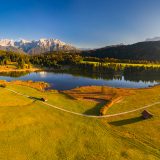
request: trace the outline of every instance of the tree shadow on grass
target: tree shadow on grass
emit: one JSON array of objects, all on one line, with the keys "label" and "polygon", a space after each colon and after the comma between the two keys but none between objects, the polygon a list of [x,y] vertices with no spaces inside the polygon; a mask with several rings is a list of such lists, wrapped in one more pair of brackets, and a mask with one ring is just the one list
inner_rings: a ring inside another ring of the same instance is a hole
[{"label": "tree shadow on grass", "polygon": [[143,116],[138,116],[140,117],[136,117],[127,119],[121,120],[110,122],[109,123],[110,125],[119,126],[123,126],[124,125],[136,123],[144,120],[142,117]]},{"label": "tree shadow on grass", "polygon": [[99,103],[92,108],[85,111],[84,114],[89,115],[96,115],[96,116],[100,115],[100,109],[104,106],[106,102],[104,103]]},{"label": "tree shadow on grass", "polygon": [[77,99],[73,97],[68,94],[64,93],[63,91],[59,91],[59,93],[60,93],[67,98],[72,100],[76,100]]},{"label": "tree shadow on grass", "polygon": [[34,97],[30,96],[29,98],[35,100],[42,101],[41,98]]}]

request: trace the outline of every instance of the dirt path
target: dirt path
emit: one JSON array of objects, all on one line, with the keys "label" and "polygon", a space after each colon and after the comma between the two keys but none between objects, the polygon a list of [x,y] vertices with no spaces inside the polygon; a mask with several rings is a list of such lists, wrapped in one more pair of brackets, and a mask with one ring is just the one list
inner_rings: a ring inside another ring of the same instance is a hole
[{"label": "dirt path", "polygon": [[[135,112],[151,107],[155,105],[160,104],[160,101],[158,102],[153,103],[145,106],[143,107],[128,111],[115,114],[112,114],[101,116],[88,115],[80,113],[74,112],[58,107],[53,105],[46,102],[39,101],[42,103],[46,105],[61,111],[75,115],[80,116],[94,118],[106,118],[118,116],[127,114]],[[20,93],[10,89],[6,88],[5,89],[14,93],[25,97],[29,98],[31,97],[25,94]]]}]

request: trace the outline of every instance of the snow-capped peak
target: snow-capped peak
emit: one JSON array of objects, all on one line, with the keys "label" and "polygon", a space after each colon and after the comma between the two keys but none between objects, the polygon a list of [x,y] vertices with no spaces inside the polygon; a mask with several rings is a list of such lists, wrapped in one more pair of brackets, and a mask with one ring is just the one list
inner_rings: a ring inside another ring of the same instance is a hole
[{"label": "snow-capped peak", "polygon": [[30,43],[32,42],[24,39],[22,39],[18,42],[25,44],[26,43]]},{"label": "snow-capped peak", "polygon": [[43,42],[44,42],[48,39],[42,38],[38,41]]},{"label": "snow-capped peak", "polygon": [[14,46],[14,40],[6,39],[1,39],[0,42],[0,46]]},{"label": "snow-capped peak", "polygon": [[21,50],[28,53],[39,53],[51,51],[62,50],[75,50],[75,47],[71,46],[73,45],[65,44],[67,43],[61,41],[57,39],[50,39],[42,38],[38,40],[33,40],[31,41],[23,39],[16,41],[17,40],[13,41],[15,40],[4,39],[0,40],[0,46],[7,47],[11,47],[11,46]]}]

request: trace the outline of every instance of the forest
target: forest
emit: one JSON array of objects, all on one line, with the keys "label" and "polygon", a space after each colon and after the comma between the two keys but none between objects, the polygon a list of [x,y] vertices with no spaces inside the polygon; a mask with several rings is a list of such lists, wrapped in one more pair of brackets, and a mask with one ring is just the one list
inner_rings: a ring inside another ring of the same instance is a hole
[{"label": "forest", "polygon": [[31,63],[30,62],[30,57],[27,55],[13,52],[7,51],[0,51],[0,65],[6,65],[11,62],[15,62],[17,63],[17,67],[21,69],[26,68],[24,67],[30,68]]},{"label": "forest", "polygon": [[0,65],[6,65],[11,62],[16,62],[19,69],[20,68],[26,68],[24,67],[30,68],[31,65],[33,65],[41,67],[46,67],[50,69],[59,69],[59,70],[65,66],[70,66],[69,69],[72,70],[77,70],[84,71],[92,73],[96,73],[115,74],[145,74],[160,74],[160,67],[157,62],[144,60],[117,59],[105,57],[107,58],[89,57],[83,57],[81,54],[77,53],[56,52],[52,52],[48,53],[31,55],[12,52],[6,51],[0,51]]},{"label": "forest", "polygon": [[139,42],[134,44],[128,45],[122,45],[124,44],[118,45],[109,46],[102,48],[96,49],[83,51],[82,50],[81,55],[85,57],[90,57],[107,58],[105,57],[111,58],[123,60],[126,59],[131,60],[153,61],[159,63],[160,61],[160,41],[145,41],[143,42]]}]

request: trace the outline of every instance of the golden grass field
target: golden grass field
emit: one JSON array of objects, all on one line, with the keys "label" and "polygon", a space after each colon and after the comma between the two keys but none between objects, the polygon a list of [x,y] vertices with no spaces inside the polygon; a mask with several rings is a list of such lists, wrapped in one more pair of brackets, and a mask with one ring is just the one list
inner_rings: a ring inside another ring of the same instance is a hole
[{"label": "golden grass field", "polygon": [[[142,160],[159,160],[160,158],[160,109],[160,105],[153,106],[147,110],[154,114],[153,118],[145,120],[141,119],[141,111],[136,112],[116,117],[100,119],[95,118],[83,117],[60,111],[45,105],[39,99],[42,97],[47,97],[49,103],[56,106],[61,107],[70,111],[91,115],[99,115],[101,108],[108,103],[108,100],[116,97],[121,96],[121,100],[114,103],[108,108],[106,114],[112,114],[130,110],[144,106],[155,102],[160,101],[160,86],[146,89],[117,89],[106,87],[102,89],[102,87],[83,87],[64,92],[52,91],[43,91],[43,88],[38,89],[39,84],[25,82],[19,83],[11,82],[7,84],[6,88],[0,88],[0,159],[5,160],[61,160],[65,159],[70,160]],[[30,96],[33,98],[28,98],[14,93],[5,89],[10,89]],[[95,98],[104,100],[102,101],[94,100]]]},{"label": "golden grass field", "polygon": [[11,62],[6,65],[0,65],[0,73],[7,72],[28,72],[26,71],[32,72],[41,70],[41,69],[32,65],[30,66],[32,67],[28,68],[21,69],[17,67],[17,63],[15,62]]}]

